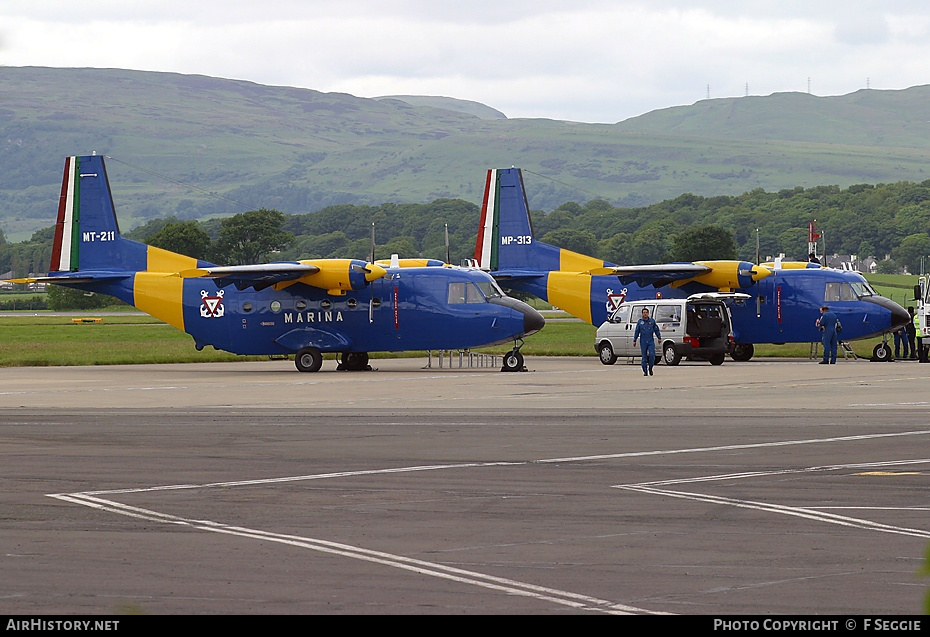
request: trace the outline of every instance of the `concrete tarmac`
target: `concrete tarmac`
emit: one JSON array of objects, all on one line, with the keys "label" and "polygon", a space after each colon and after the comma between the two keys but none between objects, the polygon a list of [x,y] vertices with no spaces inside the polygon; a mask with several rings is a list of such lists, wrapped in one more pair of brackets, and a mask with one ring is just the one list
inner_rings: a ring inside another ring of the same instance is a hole
[{"label": "concrete tarmac", "polygon": [[660,365],[646,378],[637,365],[602,366],[596,358],[528,358],[525,374],[486,369],[424,368],[425,359],[374,360],[372,372],[336,372],[331,360],[317,374],[300,374],[291,362],[0,369],[0,445],[3,463],[0,508],[0,614],[597,614],[602,613],[883,615],[920,613],[930,579],[918,576],[930,538],[930,429],[927,388],[930,364],[841,361],[831,366],[809,361],[756,360],[745,363]]}]

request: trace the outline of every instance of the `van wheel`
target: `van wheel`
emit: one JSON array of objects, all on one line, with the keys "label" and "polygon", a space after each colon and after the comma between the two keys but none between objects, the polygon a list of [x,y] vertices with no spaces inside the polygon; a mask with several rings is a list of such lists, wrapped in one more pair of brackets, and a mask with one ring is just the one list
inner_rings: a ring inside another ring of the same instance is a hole
[{"label": "van wheel", "polygon": [[666,365],[671,366],[677,366],[681,359],[681,356],[678,352],[674,344],[675,343],[666,343],[663,348],[663,359]]},{"label": "van wheel", "polygon": [[708,358],[709,362],[713,365],[719,365],[723,364],[725,358],[725,354],[721,353],[719,354],[715,354]]},{"label": "van wheel", "polygon": [[604,342],[599,345],[598,352],[600,362],[605,365],[612,365],[616,362],[617,358],[609,342]]},{"label": "van wheel", "polygon": [[733,360],[742,362],[749,361],[752,357],[754,353],[754,348],[752,344],[735,344],[730,354]]}]

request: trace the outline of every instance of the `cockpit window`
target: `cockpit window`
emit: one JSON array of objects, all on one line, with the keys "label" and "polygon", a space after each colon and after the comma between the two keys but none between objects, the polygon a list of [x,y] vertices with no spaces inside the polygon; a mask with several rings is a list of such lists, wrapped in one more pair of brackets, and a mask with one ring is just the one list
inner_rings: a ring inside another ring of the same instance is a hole
[{"label": "cockpit window", "polygon": [[857,301],[858,297],[852,286],[846,282],[828,282],[826,285],[824,299],[825,302],[849,301]]},{"label": "cockpit window", "polygon": [[855,293],[856,293],[858,297],[873,296],[877,295],[873,288],[866,282],[855,282],[851,284]]},{"label": "cockpit window", "polygon": [[449,304],[467,304],[486,303],[485,297],[475,284],[471,282],[453,282],[449,284],[448,299]]},{"label": "cockpit window", "polygon": [[476,283],[477,286],[487,299],[506,296],[494,280],[489,281],[480,281]]}]

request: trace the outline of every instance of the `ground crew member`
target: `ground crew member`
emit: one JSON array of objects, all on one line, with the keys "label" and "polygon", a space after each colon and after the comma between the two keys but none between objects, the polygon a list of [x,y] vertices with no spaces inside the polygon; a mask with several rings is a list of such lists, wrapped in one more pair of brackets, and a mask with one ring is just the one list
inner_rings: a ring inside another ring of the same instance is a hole
[{"label": "ground crew member", "polygon": [[910,342],[910,360],[917,360],[916,327],[919,323],[919,319],[916,314],[913,306],[908,306],[907,310],[912,320],[904,327]]},{"label": "ground crew member", "polygon": [[837,326],[838,320],[835,314],[826,306],[820,307],[821,317],[815,322],[823,334],[822,339],[824,351],[823,352],[823,358],[820,364],[835,364],[838,350],[838,343]]},{"label": "ground crew member", "polygon": [[919,312],[914,312],[913,317],[913,324],[916,342],[916,348],[918,356],[918,361],[922,363],[928,362],[927,357],[927,353],[922,345],[922,337]]},{"label": "ground crew member", "polygon": [[640,340],[640,344],[642,359],[642,368],[645,376],[649,375],[653,375],[653,367],[655,359],[655,341],[653,337],[661,339],[661,334],[657,324],[649,315],[649,310],[643,307],[642,314],[642,318],[638,320],[633,337],[633,345],[635,348],[637,340]]}]

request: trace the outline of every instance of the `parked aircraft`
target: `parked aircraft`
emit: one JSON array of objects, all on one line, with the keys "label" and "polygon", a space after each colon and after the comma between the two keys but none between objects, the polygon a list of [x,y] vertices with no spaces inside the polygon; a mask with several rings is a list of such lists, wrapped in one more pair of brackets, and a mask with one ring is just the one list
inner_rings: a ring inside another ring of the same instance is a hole
[{"label": "parked aircraft", "polygon": [[[842,320],[844,341],[884,335],[910,320],[905,309],[875,292],[859,273],[826,268],[804,262],[756,264],[742,261],[711,261],[622,267],[538,241],[533,232],[520,168],[489,170],[474,257],[477,266],[489,271],[508,288],[536,296],[597,327],[624,301],[663,298],[685,298],[696,293],[712,291],[750,293],[752,300],[730,302],[735,343],[730,355],[736,360],[750,360],[756,343],[816,342],[821,339],[816,323],[821,305],[828,305]],[[875,347],[875,357],[880,360],[890,359],[890,349],[883,343]]]},{"label": "parked aircraft", "polygon": [[66,158],[49,276],[38,279],[19,279],[14,282],[40,281],[111,295],[191,335],[198,350],[208,346],[242,355],[294,355],[297,368],[305,373],[321,369],[323,352],[341,353],[340,370],[368,370],[369,352],[382,351],[465,349],[514,342],[514,350],[504,358],[506,370],[522,369],[521,339],[542,329],[545,319],[527,304],[505,295],[490,275],[478,269],[447,266],[441,262],[389,262],[383,265],[352,259],[321,259],[236,266],[218,266],[121,237],[102,155]]}]

